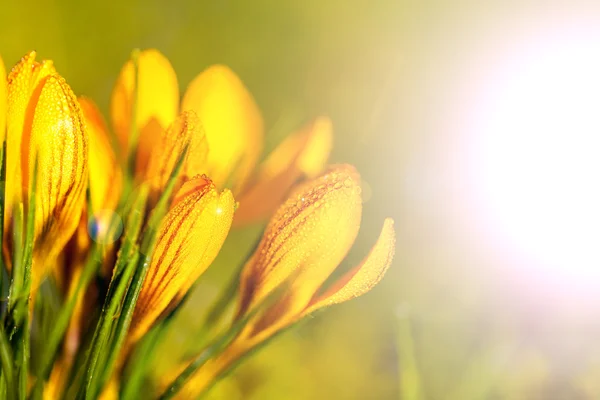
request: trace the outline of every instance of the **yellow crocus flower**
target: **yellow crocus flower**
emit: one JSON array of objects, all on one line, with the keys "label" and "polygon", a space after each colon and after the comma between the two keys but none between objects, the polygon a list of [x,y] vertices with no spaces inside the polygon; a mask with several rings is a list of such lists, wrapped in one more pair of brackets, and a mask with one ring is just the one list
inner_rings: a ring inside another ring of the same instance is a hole
[{"label": "yellow crocus flower", "polygon": [[238,193],[245,184],[258,161],[262,150],[264,140],[263,123],[260,111],[253,98],[239,77],[229,68],[223,65],[213,65],[202,72],[190,83],[182,101],[182,110],[194,110],[204,125],[210,151],[207,166],[205,173],[213,179],[219,188],[228,182],[234,193]]},{"label": "yellow crocus flower", "polygon": [[[128,153],[132,119],[135,107],[136,121],[136,127],[139,131],[137,164],[139,170],[144,170],[150,156],[150,152],[157,142],[161,134],[175,119],[178,113],[179,91],[176,75],[169,62],[162,54],[155,50],[147,50],[140,53],[138,57],[138,74],[136,83],[134,65],[132,61],[127,62],[121,70],[111,97],[110,110],[113,126],[120,143],[124,155]],[[137,96],[134,96],[134,90],[137,86]]]},{"label": "yellow crocus flower", "polygon": [[212,262],[218,253],[229,231],[232,222],[235,204],[232,193],[228,190],[219,192],[211,181],[204,177],[197,177],[184,183],[175,196],[170,210],[164,219],[158,232],[156,248],[134,312],[130,337],[131,342],[137,341],[151,326],[168,307],[177,303]]},{"label": "yellow crocus flower", "polygon": [[6,204],[8,213],[13,205],[28,202],[28,189],[33,177],[35,161],[38,165],[34,237],[33,270],[33,286],[37,284],[77,228],[85,202],[85,192],[87,185],[88,140],[82,113],[78,102],[70,87],[56,71],[49,60],[38,64],[35,60],[35,51],[27,55],[13,68],[8,77],[7,160]]},{"label": "yellow crocus flower", "polygon": [[395,248],[395,233],[392,219],[386,219],[379,238],[369,254],[360,264],[349,271],[327,288],[323,287],[326,281],[337,268],[353,244],[359,228],[361,216],[360,179],[355,169],[348,165],[341,165],[331,169],[323,175],[298,187],[272,218],[255,253],[244,267],[241,278],[239,303],[236,319],[243,318],[262,303],[275,290],[283,285],[287,288],[275,303],[251,318],[241,332],[221,355],[205,364],[179,392],[180,398],[194,398],[212,382],[214,378],[243,355],[281,330],[320,308],[346,301],[368,292],[381,280],[391,263]]},{"label": "yellow crocus flower", "polygon": [[[180,147],[183,142],[174,140],[174,134],[189,137],[199,143],[204,140],[203,151],[208,147],[208,154],[187,157],[194,161],[186,175],[207,174],[218,188],[229,187],[235,195],[240,195],[241,213],[236,218],[236,224],[241,225],[266,219],[274,212],[293,184],[303,177],[312,178],[321,172],[331,149],[332,136],[331,121],[325,117],[321,117],[287,139],[257,168],[264,142],[264,128],[261,113],[254,99],[239,77],[228,67],[221,65],[210,66],[193,79],[187,89],[179,107],[179,94],[176,75],[168,59],[155,49],[140,51],[137,61],[138,68],[136,122],[140,133],[137,160],[137,176],[147,178],[149,173],[156,178],[157,165],[163,165],[158,160],[175,157],[168,149]],[[131,126],[135,81],[133,61],[129,61],[122,69],[112,95],[111,108],[111,117],[122,148],[127,151]],[[183,132],[181,121],[188,118],[184,114],[193,111],[199,122],[195,124],[194,132]],[[175,121],[180,110],[184,113]],[[164,181],[164,176],[156,180]],[[165,136],[165,131],[172,131]]]}]

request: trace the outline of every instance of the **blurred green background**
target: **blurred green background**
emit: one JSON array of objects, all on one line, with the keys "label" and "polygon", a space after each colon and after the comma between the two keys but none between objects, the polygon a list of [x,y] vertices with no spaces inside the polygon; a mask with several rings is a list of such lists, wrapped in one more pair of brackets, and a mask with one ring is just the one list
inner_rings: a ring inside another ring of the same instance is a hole
[{"label": "blurred green background", "polygon": [[[434,2],[311,0],[292,2],[274,0],[146,1],[3,1],[0,17],[0,52],[8,68],[30,49],[37,50],[40,58],[50,58],[77,93],[93,97],[105,112],[116,76],[133,48],[157,48],[168,57],[177,71],[182,92],[195,75],[212,63],[225,63],[239,74],[256,98],[270,130],[266,150],[272,149],[300,120],[321,114],[330,115],[335,125],[335,148],[330,161],[354,163],[362,174],[365,199],[361,234],[345,265],[351,266],[363,257],[373,243],[385,217],[393,216],[398,232],[396,258],[385,280],[369,295],[323,312],[279,338],[212,391],[212,399],[557,399],[600,398],[599,311],[594,296],[572,297],[567,289],[542,285],[539,275],[518,273],[530,260],[503,247],[473,213],[469,193],[472,184],[464,173],[466,114],[475,107],[473,77],[494,63],[504,49],[517,45],[539,20],[597,22],[597,7],[571,5],[563,7],[510,6],[503,2]],[[200,322],[204,305],[214,297],[221,283],[243,257],[260,226],[233,233],[222,254],[199,287],[170,340],[172,348],[193,339],[184,327]]]}]

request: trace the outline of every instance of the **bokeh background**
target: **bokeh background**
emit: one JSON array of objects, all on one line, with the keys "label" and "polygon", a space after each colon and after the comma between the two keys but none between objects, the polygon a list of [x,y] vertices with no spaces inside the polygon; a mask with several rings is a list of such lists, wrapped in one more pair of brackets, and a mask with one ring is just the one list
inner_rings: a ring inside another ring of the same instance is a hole
[{"label": "bokeh background", "polygon": [[[396,258],[385,280],[369,295],[319,314],[277,339],[215,388],[211,399],[600,399],[600,275],[597,254],[596,202],[581,202],[599,182],[594,162],[569,169],[573,159],[566,156],[573,141],[593,161],[600,148],[589,136],[577,136],[581,116],[576,114],[550,136],[546,134],[565,106],[597,115],[599,81],[580,84],[582,91],[560,92],[600,58],[600,8],[589,4],[559,6],[504,2],[435,2],[311,0],[296,2],[274,0],[102,1],[3,1],[0,16],[0,53],[8,67],[30,49],[37,50],[40,58],[50,58],[77,93],[93,97],[105,112],[115,78],[133,48],[157,48],[173,62],[182,92],[195,75],[213,63],[225,63],[240,75],[259,103],[268,126],[267,152],[305,119],[322,114],[331,116],[335,127],[335,147],[330,161],[354,163],[362,174],[364,201],[363,222],[359,239],[344,265],[351,266],[363,257],[374,241],[385,217],[394,216],[398,233]],[[252,227],[233,233],[220,257],[200,284],[169,339],[164,353],[170,355],[184,343],[192,342],[204,308],[249,249],[261,227]],[[501,107],[519,103],[521,115],[535,117],[524,126]],[[549,66],[576,57],[563,74],[542,75]],[[533,80],[541,97],[528,97],[519,90]],[[541,99],[558,101],[531,114]],[[568,53],[581,42],[587,43],[580,53]],[[514,173],[496,181],[492,178],[507,171]],[[525,176],[524,185],[510,185]],[[523,79],[514,84],[514,71]]]}]

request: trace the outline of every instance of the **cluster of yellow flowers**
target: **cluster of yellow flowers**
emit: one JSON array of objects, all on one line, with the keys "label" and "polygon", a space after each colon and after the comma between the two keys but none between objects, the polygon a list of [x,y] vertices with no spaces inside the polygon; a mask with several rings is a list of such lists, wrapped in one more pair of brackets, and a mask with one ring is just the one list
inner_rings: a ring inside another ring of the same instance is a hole
[{"label": "cluster of yellow flowers", "polygon": [[[385,220],[380,237],[364,260],[331,284],[327,281],[351,248],[359,230],[362,208],[359,173],[350,165],[326,166],[332,143],[332,124],[327,117],[319,117],[288,137],[261,163],[264,137],[262,117],[253,97],[233,71],[223,65],[210,66],[194,79],[181,99],[176,75],[168,60],[155,49],[135,53],[122,69],[113,92],[110,107],[112,134],[95,104],[89,98],[77,98],[50,61],[36,62],[34,52],[25,55],[7,76],[0,58],[0,138],[4,144],[5,192],[2,236],[4,273],[10,277],[0,348],[2,375],[0,391],[8,397],[61,398],[129,397],[126,373],[137,349],[152,342],[148,339],[181,304],[189,290],[217,256],[232,227],[270,220],[253,255],[247,261],[238,277],[237,306],[230,328],[199,356],[183,362],[166,388],[157,383],[152,389],[165,391],[162,397],[196,398],[254,349],[315,310],[360,296],[379,282],[390,265],[394,253],[395,237],[392,219]],[[28,332],[45,315],[43,285],[54,285],[63,293],[56,324],[49,327],[49,339]],[[19,303],[16,298],[25,298],[25,318],[14,318]],[[42,348],[40,360],[31,352],[30,348]]]}]

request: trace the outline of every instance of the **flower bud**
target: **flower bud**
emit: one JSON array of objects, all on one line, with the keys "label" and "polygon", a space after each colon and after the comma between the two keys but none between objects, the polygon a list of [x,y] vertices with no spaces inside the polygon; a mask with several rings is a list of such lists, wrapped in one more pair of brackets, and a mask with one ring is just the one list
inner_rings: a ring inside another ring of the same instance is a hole
[{"label": "flower bud", "polygon": [[259,110],[252,96],[237,75],[227,67],[222,65],[215,65],[208,68],[197,76],[190,84],[182,101],[182,110],[192,110],[196,113],[203,125],[210,150],[206,170],[201,172],[211,177],[217,187],[229,186],[236,195],[242,189],[256,165],[260,156],[263,145],[263,121]]},{"label": "flower bud", "polygon": [[[138,130],[137,169],[144,169],[148,163],[151,152],[159,140],[162,133],[175,119],[178,113],[179,99],[179,92],[176,74],[167,58],[155,49],[149,49],[139,53],[137,61],[138,68],[137,81],[133,61],[129,61],[123,66],[112,94],[110,106],[110,112],[113,125],[121,146],[122,155],[128,155],[133,117],[135,113],[135,126]],[[137,85],[137,93],[133,92]]]},{"label": "flower bud", "polygon": [[196,177],[183,185],[176,195],[170,210],[162,223],[158,233],[155,251],[135,309],[132,323],[131,340],[136,341],[143,335],[168,307],[177,303],[214,260],[220,249],[229,231],[232,221],[235,203],[231,192],[227,190],[219,193],[211,181],[203,177]]},{"label": "flower bud", "polygon": [[35,208],[33,270],[33,285],[36,285],[70,238],[77,227],[85,204],[85,193],[88,177],[87,161],[88,153],[88,141],[82,114],[75,95],[62,77],[55,72],[51,62],[37,63],[33,52],[26,56],[11,71],[8,82],[7,178],[7,208],[22,202],[29,205],[31,195],[28,191],[37,165],[37,184],[35,190]]}]

